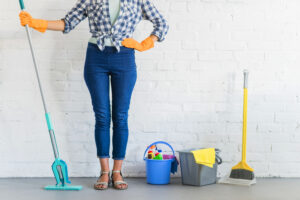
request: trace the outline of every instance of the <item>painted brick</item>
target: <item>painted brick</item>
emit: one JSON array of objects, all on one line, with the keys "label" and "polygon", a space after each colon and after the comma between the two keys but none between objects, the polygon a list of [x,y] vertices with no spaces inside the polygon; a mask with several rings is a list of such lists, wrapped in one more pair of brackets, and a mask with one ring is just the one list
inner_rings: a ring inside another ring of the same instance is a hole
[{"label": "painted brick", "polygon": [[[240,159],[241,155],[243,83],[242,70],[247,67],[250,71],[249,84],[247,159],[258,177],[300,177],[299,163],[300,139],[300,107],[299,78],[300,34],[299,10],[300,2],[295,0],[163,0],[152,0],[167,19],[170,25],[169,33],[163,43],[156,43],[154,48],[145,52],[136,52],[136,59],[138,78],[133,94],[129,116],[129,143],[123,172],[127,176],[145,176],[145,167],[142,155],[147,145],[157,140],[166,140],[177,150],[206,147],[216,147],[221,149],[224,162],[219,168],[218,176],[224,176]],[[50,165],[54,161],[37,84],[26,35],[18,20],[19,4],[13,1],[3,1],[0,10],[0,23],[5,29],[1,30],[0,47],[0,142],[1,167],[0,177],[39,177],[52,176]],[[31,30],[45,95],[52,118],[61,156],[69,165],[70,176],[81,177],[98,176],[100,170],[94,140],[94,115],[88,90],[83,79],[84,62],[87,44],[90,36],[87,19],[68,35],[49,31],[44,34]],[[61,19],[74,4],[74,1],[44,0],[38,1],[26,0],[27,9],[35,18]],[[137,27],[133,37],[140,42],[153,30],[151,22],[142,21]]]}]

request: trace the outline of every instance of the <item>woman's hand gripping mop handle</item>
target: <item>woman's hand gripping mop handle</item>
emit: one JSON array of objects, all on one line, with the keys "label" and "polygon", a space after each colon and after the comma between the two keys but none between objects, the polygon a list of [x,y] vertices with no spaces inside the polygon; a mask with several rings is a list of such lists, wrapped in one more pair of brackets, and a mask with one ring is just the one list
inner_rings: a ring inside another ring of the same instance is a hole
[{"label": "woman's hand gripping mop handle", "polygon": [[[29,43],[33,61],[37,79],[38,80],[39,88],[45,112],[45,116],[51,141],[52,146],[55,159],[54,163],[52,165],[52,170],[54,174],[57,184],[53,186],[52,185],[44,187],[46,188],[44,189],[51,190],[78,190],[82,189],[82,186],[67,186],[66,182],[67,183],[71,183],[69,180],[67,166],[65,162],[59,158],[59,154],[57,145],[54,132],[51,121],[50,116],[48,112],[45,100],[43,93],[42,86],[39,76],[38,68],[32,43],[31,35],[29,30],[29,26],[27,24],[25,27]],[[22,11],[25,10],[25,6],[23,0],[19,0],[20,7]]]}]

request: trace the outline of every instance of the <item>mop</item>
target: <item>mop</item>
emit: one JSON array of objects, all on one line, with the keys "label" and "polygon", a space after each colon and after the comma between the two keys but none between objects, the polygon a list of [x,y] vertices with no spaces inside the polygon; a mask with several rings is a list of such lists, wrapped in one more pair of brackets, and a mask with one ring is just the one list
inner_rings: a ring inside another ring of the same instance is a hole
[{"label": "mop", "polygon": [[[45,116],[49,133],[53,150],[54,154],[55,160],[52,165],[52,170],[56,181],[56,185],[51,185],[44,187],[44,189],[49,190],[81,190],[83,186],[75,186],[67,185],[71,183],[68,177],[68,171],[66,163],[62,160],[60,159],[57,145],[54,132],[51,121],[50,116],[50,114],[47,109],[41,83],[39,76],[37,63],[35,57],[34,51],[33,49],[31,37],[28,25],[25,26],[26,30],[27,36],[29,43],[33,61],[35,69],[37,80],[38,80],[39,88],[45,112]],[[25,8],[23,0],[19,0],[19,2],[22,12]]]},{"label": "mop", "polygon": [[255,184],[256,180],[254,175],[254,171],[246,162],[246,142],[247,134],[246,136],[247,126],[247,106],[248,86],[248,78],[249,72],[246,70],[244,70],[244,95],[243,116],[243,126],[242,147],[242,161],[241,161],[236,165],[232,168],[230,175],[220,179],[218,183],[234,184],[241,185],[248,185]]}]

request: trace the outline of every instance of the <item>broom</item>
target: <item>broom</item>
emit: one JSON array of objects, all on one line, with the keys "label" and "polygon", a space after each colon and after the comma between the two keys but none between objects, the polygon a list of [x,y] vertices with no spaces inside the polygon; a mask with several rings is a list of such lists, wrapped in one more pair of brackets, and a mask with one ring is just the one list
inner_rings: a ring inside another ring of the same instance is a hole
[{"label": "broom", "polygon": [[254,170],[246,163],[246,146],[247,132],[246,134],[247,128],[247,105],[248,85],[248,78],[249,72],[246,70],[244,70],[244,96],[243,115],[243,127],[242,146],[242,158],[241,162],[240,162],[232,168],[232,170],[230,174],[230,178],[237,179],[253,180],[255,178],[254,174]]}]

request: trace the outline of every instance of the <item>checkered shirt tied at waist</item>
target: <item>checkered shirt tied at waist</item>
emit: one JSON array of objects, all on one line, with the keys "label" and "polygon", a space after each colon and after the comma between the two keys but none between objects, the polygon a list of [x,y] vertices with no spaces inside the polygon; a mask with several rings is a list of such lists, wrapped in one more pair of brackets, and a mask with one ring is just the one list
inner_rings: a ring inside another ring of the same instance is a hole
[{"label": "checkered shirt tied at waist", "polygon": [[158,36],[158,42],[163,41],[169,29],[169,25],[162,15],[160,14],[158,10],[150,0],[120,0],[120,12],[118,17],[113,26],[110,21],[109,10],[109,0],[77,0],[77,2],[73,8],[69,11],[63,19],[65,23],[65,28],[63,33],[67,33],[74,29],[79,23],[87,17],[89,22],[90,31],[93,37],[97,38],[97,44],[100,50],[104,50],[105,46],[104,39],[107,37],[111,37],[113,42],[119,53],[120,49],[121,43],[125,38],[131,38],[136,27],[139,22],[143,19],[148,20],[152,22],[154,28],[151,34]]}]

